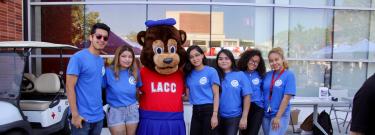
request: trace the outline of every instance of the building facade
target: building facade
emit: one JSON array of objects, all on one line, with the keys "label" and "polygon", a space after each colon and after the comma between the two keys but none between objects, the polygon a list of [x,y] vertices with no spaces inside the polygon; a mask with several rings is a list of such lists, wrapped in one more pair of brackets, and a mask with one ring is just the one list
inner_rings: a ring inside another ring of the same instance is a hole
[{"label": "building facade", "polygon": [[349,89],[349,95],[353,96],[365,79],[375,73],[375,16],[374,12],[375,0],[237,0],[176,0],[170,1],[148,0],[32,0],[24,6],[28,11],[29,20],[25,20],[27,28],[27,39],[39,41],[80,45],[87,40],[88,31],[91,25],[96,22],[103,22],[109,25],[115,34],[126,40],[135,42],[136,33],[146,29],[144,22],[149,19],[153,20],[171,17],[178,19],[176,27],[187,31],[188,39],[186,46],[196,44],[207,48],[208,54],[220,47],[228,48],[236,50],[240,47],[239,52],[249,47],[260,49],[266,59],[269,50],[274,47],[281,47],[285,50],[291,69],[296,74],[297,82],[297,96],[317,96],[319,87],[325,86],[334,89]]}]

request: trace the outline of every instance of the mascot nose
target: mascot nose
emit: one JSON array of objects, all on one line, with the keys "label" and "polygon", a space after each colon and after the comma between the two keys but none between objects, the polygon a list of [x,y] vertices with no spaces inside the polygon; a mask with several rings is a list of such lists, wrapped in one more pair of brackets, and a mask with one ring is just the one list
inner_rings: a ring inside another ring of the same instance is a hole
[{"label": "mascot nose", "polygon": [[164,63],[169,64],[174,60],[171,58],[165,58],[163,61]]}]

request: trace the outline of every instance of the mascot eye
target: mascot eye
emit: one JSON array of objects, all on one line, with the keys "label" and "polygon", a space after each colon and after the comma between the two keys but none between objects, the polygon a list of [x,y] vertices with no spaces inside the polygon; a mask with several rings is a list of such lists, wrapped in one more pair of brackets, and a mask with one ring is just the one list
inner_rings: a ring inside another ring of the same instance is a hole
[{"label": "mascot eye", "polygon": [[169,50],[170,53],[175,53],[176,51],[176,47],[175,46],[171,46]]},{"label": "mascot eye", "polygon": [[159,47],[156,47],[155,49],[155,53],[160,54],[163,52],[163,48]]}]

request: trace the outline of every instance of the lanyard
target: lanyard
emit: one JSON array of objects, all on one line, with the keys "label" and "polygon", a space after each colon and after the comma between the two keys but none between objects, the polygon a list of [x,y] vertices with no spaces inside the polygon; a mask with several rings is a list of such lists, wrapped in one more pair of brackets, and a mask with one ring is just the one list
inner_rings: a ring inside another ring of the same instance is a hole
[{"label": "lanyard", "polygon": [[284,67],[281,72],[280,71],[280,75],[279,73],[278,75],[275,80],[274,77],[276,71],[273,72],[272,77],[270,89],[269,101],[271,101],[272,96],[273,92],[273,88],[275,84],[275,81],[279,79],[284,72]]}]

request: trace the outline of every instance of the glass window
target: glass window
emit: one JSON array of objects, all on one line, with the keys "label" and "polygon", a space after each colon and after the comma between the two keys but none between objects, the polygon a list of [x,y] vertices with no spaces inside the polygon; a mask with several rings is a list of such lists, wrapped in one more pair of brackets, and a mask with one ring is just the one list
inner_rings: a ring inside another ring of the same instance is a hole
[{"label": "glass window", "polygon": [[254,3],[265,4],[273,4],[274,2],[273,1],[275,0],[252,0],[256,2]]},{"label": "glass window", "polygon": [[34,24],[32,29],[35,34],[32,34],[34,40],[41,41],[56,43],[66,44],[79,45],[83,42],[84,38],[84,28],[81,26],[84,26],[84,6],[81,5],[77,6],[36,6],[33,8],[34,18],[32,23]]},{"label": "glass window", "polygon": [[369,38],[369,29],[370,31],[369,24],[369,11],[364,11],[342,10],[335,10],[334,23],[335,21],[334,28],[334,41],[333,58],[338,59],[367,59],[368,52]]},{"label": "glass window", "polygon": [[187,35],[187,39],[192,41],[192,44],[206,46],[204,47],[209,48],[210,34],[210,28],[211,30],[210,21],[210,6],[204,5],[148,5],[148,19],[153,20],[157,20],[167,18],[176,18],[176,23],[175,27],[180,30],[184,30]]},{"label": "glass window", "polygon": [[[286,56],[288,57],[288,50],[289,28],[289,10],[291,9],[285,8],[275,8],[274,15],[274,37],[274,47],[279,47],[283,48],[284,51]],[[269,49],[271,49],[270,47]]]},{"label": "glass window", "polygon": [[[172,0],[175,1],[182,1],[195,2],[210,2],[210,0]],[[150,1],[161,1],[159,0],[147,0]]]},{"label": "glass window", "polygon": [[318,95],[318,88],[324,86],[325,82],[329,82],[329,78],[323,77],[328,74],[329,74],[330,70],[330,66],[329,62],[311,61],[289,61],[290,70],[294,72],[296,80],[297,88],[297,96],[313,96],[317,97]]},{"label": "glass window", "polygon": [[372,2],[371,1],[373,0],[335,0],[335,6],[350,7],[370,7]]},{"label": "glass window", "polygon": [[334,0],[291,0],[291,2],[290,0],[291,4],[296,5],[300,5],[315,6],[328,6],[332,5]]},{"label": "glass window", "polygon": [[369,43],[369,47],[368,51],[369,49],[368,59],[372,61],[375,61],[375,12],[373,11],[371,11],[371,15],[370,18],[371,16],[370,24]]},{"label": "glass window", "polygon": [[[331,35],[330,31],[332,19],[332,10],[316,9],[309,9],[294,8],[290,9],[289,32],[289,41],[282,41],[289,43],[289,57],[294,58],[331,58]],[[287,38],[283,40],[288,40]]]},{"label": "glass window", "polygon": [[331,88],[334,89],[345,89],[349,90],[349,96],[354,96],[354,95],[366,79],[367,75],[366,73],[367,63],[359,62],[333,62],[332,65],[332,84]]},{"label": "glass window", "polygon": [[232,2],[230,3],[234,2],[247,3],[255,3],[253,2],[257,0],[212,0],[212,2]]},{"label": "glass window", "polygon": [[263,57],[267,57],[268,50],[269,51],[272,47],[273,27],[273,8],[269,7],[257,7],[255,8],[254,33],[254,41],[253,45],[262,52]]},{"label": "glass window", "polygon": [[193,40],[193,45],[202,45],[200,46],[206,45],[206,41],[204,40]]},{"label": "glass window", "polygon": [[373,62],[374,63],[369,63],[368,65],[367,78],[368,78],[374,74],[375,72],[375,63]]},{"label": "glass window", "polygon": [[[108,45],[105,49],[106,53],[110,54],[114,54],[115,50],[118,46],[125,45],[132,46],[136,54],[140,54],[141,46],[137,43],[137,39],[136,37],[139,32],[146,29],[144,23],[146,19],[146,5],[88,5],[84,8],[86,9],[85,23],[87,28],[91,28],[92,25],[96,22],[102,22],[108,25],[111,29],[111,33],[109,39]],[[86,35],[89,35],[89,31],[86,31]],[[133,14],[136,12],[138,14]]]},{"label": "glass window", "polygon": [[249,44],[253,44],[254,40],[255,12],[255,8],[247,6],[213,6],[212,10],[212,14],[211,21],[212,19],[211,28],[212,26],[211,35],[211,40],[222,40],[224,41],[221,47],[249,47]]},{"label": "glass window", "polygon": [[221,43],[221,41],[211,41],[210,44],[211,47],[220,47]]}]

